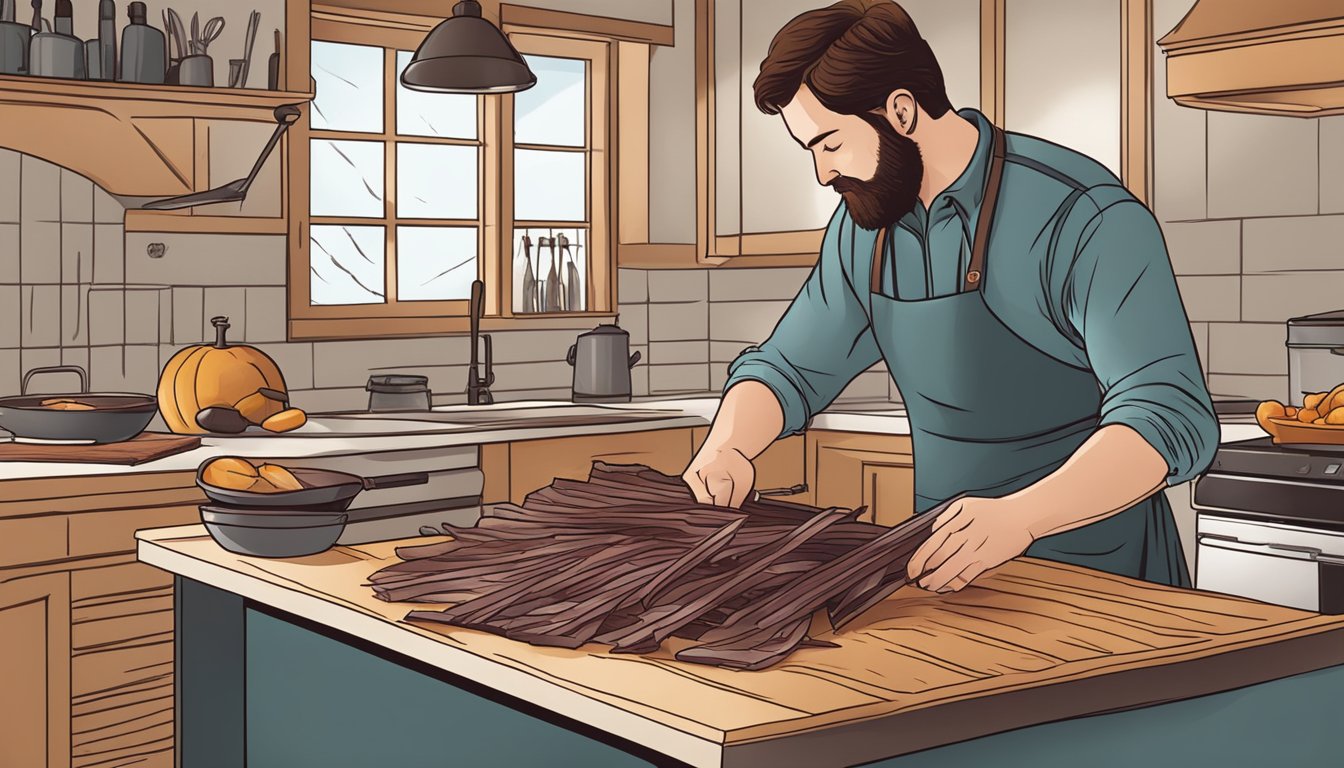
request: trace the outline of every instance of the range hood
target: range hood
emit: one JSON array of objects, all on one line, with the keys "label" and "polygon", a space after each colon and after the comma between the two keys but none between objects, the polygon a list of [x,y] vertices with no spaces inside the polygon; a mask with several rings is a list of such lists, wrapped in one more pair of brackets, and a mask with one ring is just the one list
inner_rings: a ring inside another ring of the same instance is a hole
[{"label": "range hood", "polygon": [[1167,95],[1184,106],[1218,110],[1307,117],[1344,114],[1344,3],[1339,0],[1199,0],[1180,23],[1158,42],[1167,56]]}]

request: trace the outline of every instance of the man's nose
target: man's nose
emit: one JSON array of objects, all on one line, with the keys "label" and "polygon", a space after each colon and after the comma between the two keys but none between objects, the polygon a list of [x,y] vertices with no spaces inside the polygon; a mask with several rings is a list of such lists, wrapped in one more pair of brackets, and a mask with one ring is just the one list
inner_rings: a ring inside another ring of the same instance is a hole
[{"label": "man's nose", "polygon": [[818,183],[823,186],[827,186],[833,181],[841,175],[834,167],[818,158],[815,160],[815,167]]}]

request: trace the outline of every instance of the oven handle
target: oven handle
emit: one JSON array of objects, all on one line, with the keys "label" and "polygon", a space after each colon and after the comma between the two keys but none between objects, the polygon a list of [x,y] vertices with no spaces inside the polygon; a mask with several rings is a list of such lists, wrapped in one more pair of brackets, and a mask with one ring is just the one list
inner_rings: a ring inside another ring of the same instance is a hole
[{"label": "oven handle", "polygon": [[1275,556],[1304,560],[1321,560],[1344,563],[1344,559],[1323,555],[1322,550],[1313,547],[1247,542],[1215,534],[1203,534],[1198,539],[1199,544],[1232,551]]}]

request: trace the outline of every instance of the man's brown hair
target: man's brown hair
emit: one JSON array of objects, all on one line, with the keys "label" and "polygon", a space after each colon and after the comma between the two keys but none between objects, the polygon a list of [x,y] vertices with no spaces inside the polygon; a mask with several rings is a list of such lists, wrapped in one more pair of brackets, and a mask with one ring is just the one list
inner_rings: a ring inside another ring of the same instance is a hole
[{"label": "man's brown hair", "polygon": [[934,118],[940,117],[952,107],[946,95],[943,74],[931,49],[921,37],[910,16],[893,0],[843,0],[825,8],[809,11],[794,18],[775,35],[753,86],[756,104],[765,114],[776,114],[793,99],[800,87],[806,84],[824,107],[836,113],[861,115],[870,110],[883,108],[890,93],[903,88],[910,91],[919,105]]}]

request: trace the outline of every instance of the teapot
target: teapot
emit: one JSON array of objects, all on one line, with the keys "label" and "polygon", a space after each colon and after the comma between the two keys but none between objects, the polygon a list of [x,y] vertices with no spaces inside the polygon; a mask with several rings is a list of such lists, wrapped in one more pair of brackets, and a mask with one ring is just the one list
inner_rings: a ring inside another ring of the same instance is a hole
[{"label": "teapot", "polygon": [[569,349],[566,360],[573,367],[572,402],[597,403],[629,402],[631,398],[631,370],[641,358],[640,352],[629,354],[629,333],[614,324],[601,324],[592,330],[581,334]]}]

